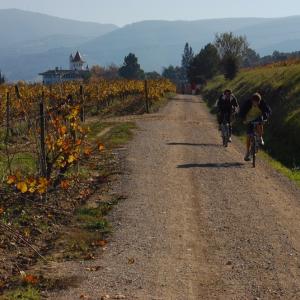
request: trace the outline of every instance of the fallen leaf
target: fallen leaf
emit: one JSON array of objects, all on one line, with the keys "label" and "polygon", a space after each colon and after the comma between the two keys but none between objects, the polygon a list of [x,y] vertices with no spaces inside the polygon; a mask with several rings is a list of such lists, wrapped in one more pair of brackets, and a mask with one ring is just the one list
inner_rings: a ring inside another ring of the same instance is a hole
[{"label": "fallen leaf", "polygon": [[98,148],[100,152],[104,150],[105,150],[105,146],[103,144],[99,144],[98,147]]},{"label": "fallen leaf", "polygon": [[30,236],[30,230],[31,229],[28,228],[24,229],[24,234],[26,238],[29,238]]},{"label": "fallen leaf", "polygon": [[129,258],[128,261],[129,264],[134,264],[135,263],[135,259],[133,258]]},{"label": "fallen leaf", "polygon": [[23,280],[24,282],[32,284],[37,284],[38,282],[38,278],[36,276],[29,274],[27,275],[23,278]]},{"label": "fallen leaf", "polygon": [[65,190],[69,189],[70,185],[70,182],[67,180],[63,180],[62,182],[61,180],[60,187]]},{"label": "fallen leaf", "polygon": [[106,246],[108,242],[105,240],[101,240],[97,241],[94,243],[96,246],[105,247]]},{"label": "fallen leaf", "polygon": [[94,260],[95,258],[93,254],[89,254],[83,259],[88,260]]},{"label": "fallen leaf", "polygon": [[101,268],[101,266],[97,266],[93,267],[87,268],[85,269],[90,272],[95,272],[100,270]]},{"label": "fallen leaf", "polygon": [[120,294],[115,296],[114,295],[113,299],[125,299],[127,298],[123,295]]}]

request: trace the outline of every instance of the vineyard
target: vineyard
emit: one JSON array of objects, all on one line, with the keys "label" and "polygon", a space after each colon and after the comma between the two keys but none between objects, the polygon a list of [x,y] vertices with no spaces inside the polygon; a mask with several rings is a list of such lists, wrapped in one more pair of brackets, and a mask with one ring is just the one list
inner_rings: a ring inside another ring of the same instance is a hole
[{"label": "vineyard", "polygon": [[[117,102],[121,103],[133,99],[140,102],[146,112],[158,101],[170,92],[176,92],[173,84],[166,80],[132,81],[110,81],[100,80],[95,82],[85,83],[65,83],[49,86],[37,84],[0,85],[0,177],[0,227],[3,234],[0,234],[0,255],[10,252],[12,265],[0,277],[0,289],[7,287],[9,274],[16,274],[22,269],[22,265],[25,259],[33,263],[37,257],[43,257],[40,253],[45,246],[31,246],[44,235],[54,237],[49,225],[58,222],[56,218],[63,223],[80,203],[97,189],[98,184],[106,180],[100,170],[105,165],[104,161],[111,158],[108,153],[105,142],[99,138],[90,138],[92,129],[89,121],[90,117],[101,119],[103,111]],[[81,176],[87,170],[92,171],[97,170],[97,176],[91,177]],[[12,237],[15,241],[12,246],[9,241]],[[0,264],[1,270],[6,267]]]},{"label": "vineyard", "polygon": [[[82,85],[71,83],[60,84],[55,86],[31,85],[1,86],[0,91],[1,98],[0,117],[1,138],[3,142],[0,149],[1,161],[1,179],[7,184],[23,194],[30,193],[44,194],[53,188],[68,186],[66,173],[72,166],[77,165],[80,160],[89,156],[96,148],[103,149],[103,145],[91,145],[86,142],[85,138],[88,133],[88,128],[84,124],[87,115],[92,113],[99,113],[103,107],[107,107],[116,99],[125,99],[130,96],[143,97],[146,106],[159,99],[167,92],[175,91],[171,82],[163,81],[150,81],[145,83],[141,81],[117,81],[111,82],[103,81]],[[26,160],[34,161],[34,165],[29,166]]]}]

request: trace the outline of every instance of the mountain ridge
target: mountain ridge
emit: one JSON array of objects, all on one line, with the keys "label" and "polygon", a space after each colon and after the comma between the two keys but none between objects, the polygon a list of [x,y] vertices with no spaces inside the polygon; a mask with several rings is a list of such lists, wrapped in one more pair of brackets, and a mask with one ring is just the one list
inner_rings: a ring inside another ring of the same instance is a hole
[{"label": "mountain ridge", "polygon": [[[231,31],[236,34],[246,35],[250,43],[250,46],[263,55],[270,54],[275,50],[295,51],[300,50],[297,42],[300,38],[300,15],[286,17],[276,18],[240,18],[204,19],[187,21],[183,20],[174,21],[162,20],[148,20],[137,22],[120,27],[114,27],[105,32],[99,32],[97,26],[90,31],[89,26],[81,29],[82,21],[74,21],[79,26],[80,30],[75,29],[75,35],[70,32],[65,33],[61,31],[57,34],[43,34],[39,37],[18,42],[5,49],[1,48],[0,67],[10,80],[29,80],[36,79],[37,74],[46,69],[58,66],[64,67],[68,66],[68,55],[78,49],[85,57],[89,65],[97,64],[106,65],[113,63],[120,65],[127,54],[131,51],[138,56],[141,67],[148,71],[161,71],[163,66],[180,64],[181,56],[185,42],[189,42],[196,54],[206,44],[213,41],[216,33]],[[47,29],[48,20],[43,26]],[[0,9],[0,26],[2,21]],[[83,29],[85,34],[80,35]],[[67,23],[73,21],[67,19]]]}]

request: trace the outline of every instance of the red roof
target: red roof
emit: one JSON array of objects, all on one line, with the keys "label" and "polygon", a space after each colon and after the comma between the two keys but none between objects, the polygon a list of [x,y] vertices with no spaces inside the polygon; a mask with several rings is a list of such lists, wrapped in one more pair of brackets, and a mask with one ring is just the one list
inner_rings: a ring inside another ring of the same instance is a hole
[{"label": "red roof", "polygon": [[79,52],[77,51],[75,56],[73,60],[73,62],[84,62],[84,61],[81,56]]}]

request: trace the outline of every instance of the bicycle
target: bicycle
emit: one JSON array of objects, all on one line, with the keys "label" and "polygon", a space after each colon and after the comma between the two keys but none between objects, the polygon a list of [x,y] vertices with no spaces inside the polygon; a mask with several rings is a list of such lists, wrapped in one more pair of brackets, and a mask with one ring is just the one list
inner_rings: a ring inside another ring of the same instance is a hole
[{"label": "bicycle", "polygon": [[259,142],[260,138],[258,135],[257,131],[256,129],[257,125],[261,125],[264,124],[264,121],[252,121],[251,123],[253,127],[253,132],[250,136],[250,152],[252,159],[252,164],[254,169],[256,166],[256,156],[259,150],[260,146]]},{"label": "bicycle", "polygon": [[224,114],[223,119],[221,125],[221,130],[223,145],[224,147],[228,147],[229,140],[230,136],[230,123],[228,121],[228,114]]}]

